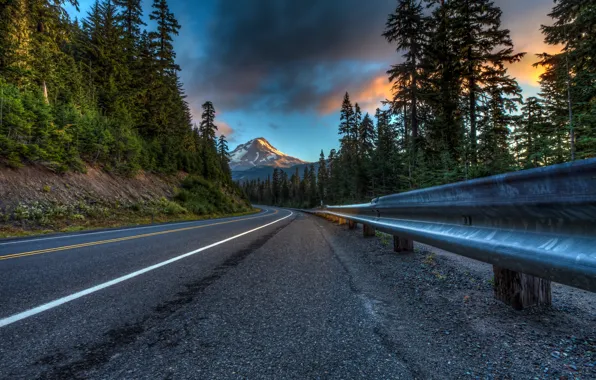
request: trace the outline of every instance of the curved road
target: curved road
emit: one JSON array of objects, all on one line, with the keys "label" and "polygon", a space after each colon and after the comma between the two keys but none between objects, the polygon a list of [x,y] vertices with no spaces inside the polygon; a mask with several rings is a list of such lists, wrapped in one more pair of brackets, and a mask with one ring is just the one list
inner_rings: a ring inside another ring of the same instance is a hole
[{"label": "curved road", "polygon": [[387,360],[387,352],[366,323],[369,318],[361,306],[361,300],[350,291],[350,278],[334,254],[315,218],[283,209],[267,208],[258,214],[240,217],[7,241],[0,242],[0,378],[281,378],[412,377],[397,360]]}]

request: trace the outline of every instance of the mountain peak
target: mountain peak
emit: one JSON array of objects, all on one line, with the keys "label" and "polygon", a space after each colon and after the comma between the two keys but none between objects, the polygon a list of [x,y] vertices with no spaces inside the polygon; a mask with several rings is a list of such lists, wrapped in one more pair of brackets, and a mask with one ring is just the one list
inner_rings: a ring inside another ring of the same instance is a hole
[{"label": "mountain peak", "polygon": [[283,167],[290,167],[299,164],[306,163],[298,158],[289,156],[275,148],[268,140],[263,137],[257,137],[244,144],[240,144],[231,154],[230,169],[237,171],[246,170],[258,166]]}]

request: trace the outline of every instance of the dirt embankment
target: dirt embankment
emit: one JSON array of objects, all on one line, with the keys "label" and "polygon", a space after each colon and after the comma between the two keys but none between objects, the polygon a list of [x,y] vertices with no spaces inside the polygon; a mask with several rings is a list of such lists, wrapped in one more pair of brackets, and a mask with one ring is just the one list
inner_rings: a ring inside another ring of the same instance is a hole
[{"label": "dirt embankment", "polygon": [[36,202],[43,204],[61,204],[65,205],[81,203],[92,204],[97,203],[107,205],[118,203],[124,205],[150,201],[163,197],[170,198],[183,175],[166,177],[147,173],[140,173],[132,179],[113,175],[96,168],[88,167],[86,174],[80,173],[67,173],[59,175],[39,166],[28,166],[15,170],[0,167],[0,210],[7,213],[14,209],[20,204],[32,204]]},{"label": "dirt embankment", "polygon": [[11,237],[42,233],[79,230],[182,220],[209,216],[193,214],[172,199],[185,176],[184,174],[164,176],[140,172],[133,179],[114,175],[93,167],[87,167],[87,173],[74,173],[56,174],[40,166],[28,166],[15,170],[0,167],[0,237]]}]

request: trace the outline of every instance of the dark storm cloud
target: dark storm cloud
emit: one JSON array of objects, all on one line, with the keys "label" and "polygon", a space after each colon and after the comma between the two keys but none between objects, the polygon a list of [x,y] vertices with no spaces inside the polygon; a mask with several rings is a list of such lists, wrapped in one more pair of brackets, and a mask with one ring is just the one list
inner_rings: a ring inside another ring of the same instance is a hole
[{"label": "dark storm cloud", "polygon": [[181,65],[191,72],[185,75],[185,84],[191,99],[210,97],[218,107],[226,110],[245,109],[271,109],[289,111],[314,108],[328,93],[338,91],[338,86],[348,88],[350,84],[361,85],[369,62],[386,62],[395,53],[381,36],[387,15],[395,4],[395,0],[374,0],[370,1],[354,0],[219,0],[210,21],[202,58],[198,59],[180,53]]}]

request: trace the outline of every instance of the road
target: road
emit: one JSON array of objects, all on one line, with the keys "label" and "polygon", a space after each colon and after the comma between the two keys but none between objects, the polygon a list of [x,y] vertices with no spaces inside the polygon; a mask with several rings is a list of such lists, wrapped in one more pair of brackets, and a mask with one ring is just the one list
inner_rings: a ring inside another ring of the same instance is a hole
[{"label": "road", "polygon": [[414,254],[394,254],[390,240],[363,237],[361,230],[354,231],[310,215],[277,208],[264,208],[262,213],[242,217],[5,241],[0,242],[0,379],[372,379],[596,379],[596,294],[557,285],[553,286],[553,306],[545,309],[516,311],[493,299],[492,266],[418,244]]},{"label": "road", "polygon": [[351,291],[351,278],[336,258],[315,218],[286,210],[269,208],[256,215],[232,218],[0,242],[0,378],[327,378],[412,378],[411,373],[384,346],[357,294]]}]

